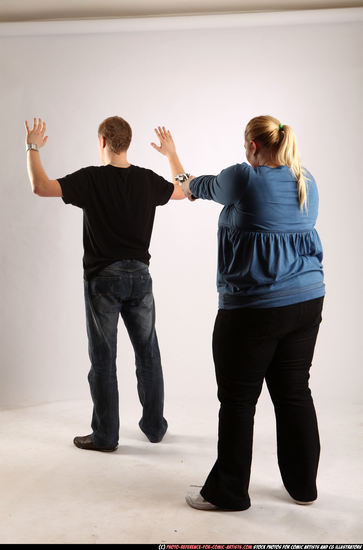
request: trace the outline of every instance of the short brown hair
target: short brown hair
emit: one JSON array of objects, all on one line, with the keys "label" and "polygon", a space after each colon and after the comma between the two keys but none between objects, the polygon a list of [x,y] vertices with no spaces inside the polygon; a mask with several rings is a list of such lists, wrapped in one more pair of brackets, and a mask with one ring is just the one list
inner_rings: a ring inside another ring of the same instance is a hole
[{"label": "short brown hair", "polygon": [[132,131],[130,125],[122,118],[118,116],[113,116],[105,119],[99,126],[98,131],[98,135],[104,137],[109,148],[113,152],[117,154],[128,149],[132,138]]}]

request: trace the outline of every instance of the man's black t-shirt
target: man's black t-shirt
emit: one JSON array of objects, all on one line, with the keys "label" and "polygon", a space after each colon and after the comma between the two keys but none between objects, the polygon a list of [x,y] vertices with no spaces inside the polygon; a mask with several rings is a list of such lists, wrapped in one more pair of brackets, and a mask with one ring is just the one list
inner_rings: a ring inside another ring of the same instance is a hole
[{"label": "man's black t-shirt", "polygon": [[156,206],[167,204],[174,190],[174,185],[155,173],[151,170],[132,165],[127,168],[121,168],[110,165],[104,166],[90,166],[58,179],[62,189],[62,198],[66,204],[70,203],[83,209],[83,235],[84,255],[83,260],[84,278],[88,280],[95,276],[98,272],[111,263],[125,259],[135,259],[143,262],[148,265],[150,258],[149,249],[155,213]]}]

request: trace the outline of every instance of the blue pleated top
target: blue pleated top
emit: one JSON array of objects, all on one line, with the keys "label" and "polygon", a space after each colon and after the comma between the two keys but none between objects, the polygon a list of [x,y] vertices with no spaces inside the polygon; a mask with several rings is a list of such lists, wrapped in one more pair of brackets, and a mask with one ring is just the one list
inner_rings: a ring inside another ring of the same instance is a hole
[{"label": "blue pleated top", "polygon": [[322,262],[323,254],[321,242],[315,227],[318,211],[319,198],[316,183],[312,175],[306,169],[304,172],[307,183],[307,210],[301,210],[299,206],[296,181],[288,165],[275,168],[260,166],[255,169],[245,162],[226,168],[217,176],[207,175],[197,177],[191,181],[190,190],[195,197],[215,201],[223,205],[218,224],[218,258],[217,287],[219,295],[219,308],[224,309],[232,309],[244,307],[263,308],[283,306],[322,297],[325,293],[325,289]]}]

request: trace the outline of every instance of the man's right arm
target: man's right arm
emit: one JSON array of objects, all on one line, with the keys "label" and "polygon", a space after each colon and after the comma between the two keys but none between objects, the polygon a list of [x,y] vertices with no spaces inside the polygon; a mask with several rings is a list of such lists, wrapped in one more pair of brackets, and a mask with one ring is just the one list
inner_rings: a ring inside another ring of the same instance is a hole
[{"label": "man's right arm", "polygon": [[50,180],[43,168],[40,158],[39,151],[29,150],[27,153],[27,163],[28,173],[32,186],[33,193],[43,197],[62,197],[62,190],[58,180]]},{"label": "man's right arm", "polygon": [[28,174],[32,187],[32,192],[42,197],[62,197],[62,190],[58,180],[50,180],[45,171],[41,162],[39,149],[44,146],[47,140],[47,136],[45,134],[46,124],[39,119],[34,118],[32,130],[30,129],[27,121],[25,121],[26,133],[26,144],[33,144],[37,146],[39,150],[27,150],[27,166]]}]

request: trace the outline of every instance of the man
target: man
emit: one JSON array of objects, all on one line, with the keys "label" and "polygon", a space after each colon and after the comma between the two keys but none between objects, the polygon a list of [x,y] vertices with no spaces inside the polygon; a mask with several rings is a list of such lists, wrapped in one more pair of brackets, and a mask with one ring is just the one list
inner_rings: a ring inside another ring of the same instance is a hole
[{"label": "man", "polygon": [[[92,431],[90,435],[74,437],[74,444],[79,448],[101,451],[113,451],[118,447],[119,427],[119,410],[116,368],[118,314],[122,316],[135,352],[138,395],[143,409],[139,427],[151,442],[160,442],[168,427],[163,414],[164,396],[163,377],[158,343],[155,327],[155,309],[151,279],[148,268],[150,257],[149,248],[156,206],[165,204],[171,199],[184,199],[185,195],[179,185],[170,183],[152,171],[130,164],[127,158],[127,151],[131,142],[132,132],[128,123],[119,116],[105,118],[98,128],[98,152],[103,166],[89,166],[57,180],[50,180],[43,168],[40,158],[39,150],[47,141],[45,122],[34,117],[32,129],[25,121],[26,131],[27,166],[33,192],[42,197],[61,197],[66,204],[72,204],[83,209],[84,230],[83,234],[84,248],[83,266],[87,329],[91,367],[88,377],[93,404]],[[172,173],[176,181],[184,178],[184,170],[175,152],[168,156]],[[158,128],[157,135],[165,135],[165,129]],[[162,150],[162,142],[159,146],[152,144],[158,150]]]}]

